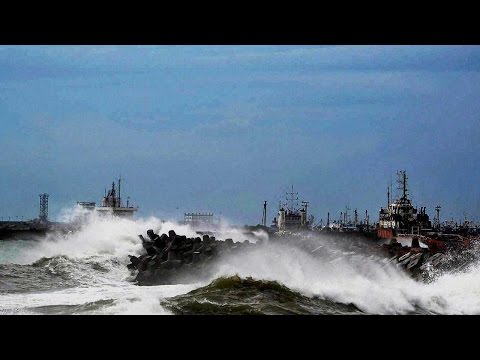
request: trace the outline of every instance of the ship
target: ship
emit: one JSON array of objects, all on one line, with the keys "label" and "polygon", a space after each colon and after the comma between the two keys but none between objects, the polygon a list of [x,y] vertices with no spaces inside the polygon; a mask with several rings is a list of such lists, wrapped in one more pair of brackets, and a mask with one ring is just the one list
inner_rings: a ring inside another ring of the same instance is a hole
[{"label": "ship", "polygon": [[[287,192],[287,203],[279,205],[278,216],[274,218],[272,223],[272,227],[279,231],[305,230],[309,230],[313,222],[313,215],[307,220],[307,210],[309,202],[303,200],[301,208],[297,207],[294,202],[298,199],[298,192],[293,192],[293,184],[291,192]],[[290,204],[287,204],[289,200]],[[288,196],[290,194],[290,199]]]},{"label": "ship", "polygon": [[[102,198],[101,205],[95,208],[96,211],[99,216],[104,217],[113,216],[125,218],[133,218],[134,213],[138,211],[138,207],[130,206],[128,197],[126,206],[123,206],[121,195],[121,177],[118,180],[118,196],[115,186],[115,182],[112,182],[112,186],[108,193],[105,189],[105,196]],[[91,208],[92,204],[87,203]]]},{"label": "ship", "polygon": [[432,225],[425,207],[417,208],[412,205],[412,202],[408,195],[407,181],[408,179],[406,171],[397,171],[398,181],[398,188],[401,192],[400,197],[390,202],[390,187],[388,188],[387,199],[387,208],[382,207],[379,212],[379,220],[376,231],[378,239],[391,239],[400,236],[415,234],[419,235],[433,230]]}]

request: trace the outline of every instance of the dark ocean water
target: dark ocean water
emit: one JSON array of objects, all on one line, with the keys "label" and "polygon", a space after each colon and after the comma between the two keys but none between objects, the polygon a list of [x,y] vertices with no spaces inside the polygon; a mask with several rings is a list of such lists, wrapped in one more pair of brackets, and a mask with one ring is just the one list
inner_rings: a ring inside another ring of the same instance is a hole
[{"label": "dark ocean water", "polygon": [[244,278],[238,276],[219,277],[207,285],[194,290],[186,294],[179,295],[162,301],[162,305],[176,314],[187,315],[201,314],[208,315],[220,314],[225,315],[260,315],[264,314],[285,315],[330,314],[361,314],[362,312],[352,304],[347,305],[313,297],[307,297],[282,285],[275,281],[257,280],[250,277]]},{"label": "dark ocean water", "polygon": [[[417,282],[395,267],[384,263],[385,259],[372,244],[361,240],[349,240],[316,235],[287,237],[281,242],[270,241],[267,245],[257,246],[236,256],[222,258],[215,265],[209,278],[182,285],[137,286],[133,281],[134,275],[127,270],[128,255],[141,254],[142,247],[137,235],[145,233],[148,228],[163,233],[173,228],[178,234],[193,236],[194,230],[174,223],[163,223],[155,218],[139,220],[93,220],[80,231],[66,236],[54,235],[40,241],[30,240],[0,241],[0,314],[267,314],[480,314],[480,269],[476,263],[456,273],[437,274],[430,283]],[[240,241],[245,237],[229,228],[224,228],[225,237]]]}]

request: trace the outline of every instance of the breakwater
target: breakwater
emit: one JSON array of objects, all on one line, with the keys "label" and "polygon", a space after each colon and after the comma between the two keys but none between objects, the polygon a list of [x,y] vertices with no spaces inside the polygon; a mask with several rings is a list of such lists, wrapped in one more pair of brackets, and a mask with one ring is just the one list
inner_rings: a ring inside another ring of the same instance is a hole
[{"label": "breakwater", "polygon": [[215,260],[228,254],[233,254],[243,249],[261,245],[247,240],[235,243],[230,237],[224,240],[217,240],[215,236],[205,234],[201,237],[188,237],[184,235],[177,235],[174,230],[168,231],[168,235],[164,233],[160,235],[156,234],[151,230],[147,230],[147,239],[139,234],[145,253],[139,256],[130,256],[130,263],[127,267],[131,270],[138,270],[135,280],[140,285],[157,285],[187,283],[206,279],[210,276],[211,265]]}]

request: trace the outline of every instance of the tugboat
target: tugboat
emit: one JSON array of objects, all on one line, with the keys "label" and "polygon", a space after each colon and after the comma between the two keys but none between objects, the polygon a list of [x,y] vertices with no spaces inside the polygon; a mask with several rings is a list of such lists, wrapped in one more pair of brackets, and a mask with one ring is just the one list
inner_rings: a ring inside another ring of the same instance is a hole
[{"label": "tugboat", "polygon": [[[382,248],[387,251],[389,258],[387,263],[391,263],[403,268],[415,277],[425,279],[430,277],[432,270],[438,271],[460,271],[478,259],[477,255],[480,244],[478,236],[463,236],[456,234],[442,232],[437,225],[437,231],[433,228],[424,206],[419,210],[413,206],[411,201],[408,197],[407,182],[407,176],[405,171],[397,171],[399,187],[402,193],[400,198],[390,203],[390,190],[388,190],[388,201],[387,208],[380,208],[379,219],[376,234]],[[439,222],[439,214],[434,221]],[[437,214],[440,209],[437,205]]]},{"label": "tugboat", "polygon": [[432,225],[426,212],[426,208],[421,206],[420,211],[412,205],[412,201],[408,198],[407,179],[406,171],[397,171],[399,188],[402,192],[401,197],[390,203],[390,187],[388,190],[388,200],[386,208],[381,208],[379,214],[379,222],[377,228],[377,237],[381,239],[391,239],[402,235],[415,234],[419,235],[428,231],[432,231]]}]

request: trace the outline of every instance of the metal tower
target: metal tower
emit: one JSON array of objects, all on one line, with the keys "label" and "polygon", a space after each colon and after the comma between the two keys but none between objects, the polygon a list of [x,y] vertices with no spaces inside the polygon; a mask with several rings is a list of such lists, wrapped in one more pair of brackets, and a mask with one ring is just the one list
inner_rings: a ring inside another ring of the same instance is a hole
[{"label": "metal tower", "polygon": [[42,221],[48,221],[48,202],[49,194],[45,193],[39,195],[40,199],[40,204],[39,219]]}]

